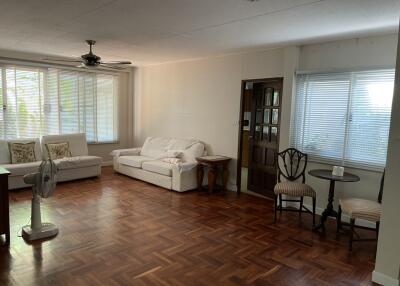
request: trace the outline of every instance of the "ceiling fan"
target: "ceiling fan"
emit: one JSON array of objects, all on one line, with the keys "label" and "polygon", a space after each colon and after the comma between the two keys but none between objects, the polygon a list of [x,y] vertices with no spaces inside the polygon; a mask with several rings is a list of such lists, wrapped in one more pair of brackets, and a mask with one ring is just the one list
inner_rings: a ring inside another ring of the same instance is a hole
[{"label": "ceiling fan", "polygon": [[73,59],[53,58],[45,58],[42,60],[50,61],[54,61],[70,63],[80,63],[80,65],[76,67],[85,68],[95,68],[100,66],[101,67],[107,68],[109,69],[120,70],[124,69],[123,65],[128,65],[132,63],[129,61],[102,61],[101,58],[93,53],[92,49],[96,42],[97,41],[91,40],[86,40],[86,42],[89,46],[89,53],[85,54],[78,58]]}]

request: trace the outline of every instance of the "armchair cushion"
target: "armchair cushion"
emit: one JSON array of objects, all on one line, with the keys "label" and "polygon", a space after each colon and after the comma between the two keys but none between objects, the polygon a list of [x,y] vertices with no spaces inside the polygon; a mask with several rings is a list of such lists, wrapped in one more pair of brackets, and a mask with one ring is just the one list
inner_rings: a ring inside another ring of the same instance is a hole
[{"label": "armchair cushion", "polygon": [[59,159],[54,160],[55,164],[56,164],[58,169],[60,170],[73,169],[92,166],[100,165],[102,160],[101,157],[93,156],[74,156],[76,157],[72,157]]},{"label": "armchair cushion", "polygon": [[289,182],[281,182],[275,185],[274,189],[274,193],[277,195],[282,194],[294,197],[299,197],[306,196],[314,198],[316,197],[316,193],[313,189],[313,188],[306,184],[295,182],[291,182],[287,181]]},{"label": "armchair cushion", "polygon": [[38,172],[40,164],[43,162],[41,161],[38,161],[34,162],[25,163],[15,164],[3,164],[2,167],[10,171],[10,177],[17,176],[23,176],[26,174]]},{"label": "armchair cushion", "polygon": [[141,150],[140,146],[139,148],[131,148],[125,149],[113,150],[110,154],[110,155],[115,157],[126,156],[140,155],[141,151]]},{"label": "armchair cushion", "polygon": [[119,163],[125,165],[138,168],[141,168],[143,162],[150,161],[154,160],[154,159],[149,157],[143,156],[123,156],[119,157]]},{"label": "armchair cushion", "polygon": [[142,169],[145,170],[163,175],[168,176],[172,176],[172,164],[166,162],[160,161],[156,160],[158,161],[147,161],[142,163]]}]

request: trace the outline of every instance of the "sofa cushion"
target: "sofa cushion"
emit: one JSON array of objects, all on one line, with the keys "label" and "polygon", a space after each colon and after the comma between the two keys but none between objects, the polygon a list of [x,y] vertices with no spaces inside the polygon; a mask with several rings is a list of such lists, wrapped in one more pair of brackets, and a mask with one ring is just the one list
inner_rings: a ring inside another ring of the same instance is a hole
[{"label": "sofa cushion", "polygon": [[10,171],[10,176],[23,176],[27,174],[37,172],[39,171],[39,167],[42,162],[43,161],[38,161],[34,162],[25,163],[17,164],[5,164],[1,165],[1,166],[9,171]]},{"label": "sofa cushion", "polygon": [[86,136],[84,133],[79,133],[77,134],[52,135],[43,136],[41,140],[43,154],[46,159],[48,158],[48,153],[45,147],[47,143],[52,143],[67,142],[69,143],[69,147],[71,154],[72,157],[77,156],[87,156],[88,154],[88,149],[87,145]]},{"label": "sofa cushion", "polygon": [[162,161],[154,160],[156,161],[147,161],[142,163],[142,169],[148,171],[156,173],[167,176],[172,176],[172,164],[167,163]]},{"label": "sofa cushion", "polygon": [[42,156],[40,142],[39,138],[28,138],[24,139],[20,139],[4,140],[0,140],[0,164],[11,164],[10,154],[9,147],[9,143],[24,143],[35,142],[35,148],[34,146],[36,160],[41,160]]},{"label": "sofa cushion", "polygon": [[168,147],[170,142],[170,138],[158,137],[148,137],[145,141],[142,147],[140,155],[153,158],[159,158],[166,151]]},{"label": "sofa cushion", "polygon": [[76,156],[74,157],[58,159],[54,160],[55,164],[56,164],[58,169],[60,170],[73,169],[93,166],[100,165],[102,161],[101,157],[93,156]]},{"label": "sofa cushion", "polygon": [[185,150],[183,152],[183,156],[182,158],[184,162],[188,162],[193,163],[197,162],[195,157],[199,157],[203,155],[204,153],[204,144],[199,142],[194,144]]},{"label": "sofa cushion", "polygon": [[154,160],[154,159],[149,157],[143,156],[122,156],[118,158],[118,162],[121,164],[129,166],[138,168],[142,168],[142,163],[148,161]]}]

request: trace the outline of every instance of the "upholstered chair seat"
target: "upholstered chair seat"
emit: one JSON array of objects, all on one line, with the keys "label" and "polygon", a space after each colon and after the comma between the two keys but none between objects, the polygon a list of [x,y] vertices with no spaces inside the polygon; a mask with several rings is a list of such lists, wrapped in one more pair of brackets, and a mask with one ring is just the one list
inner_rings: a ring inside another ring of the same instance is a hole
[{"label": "upholstered chair seat", "polygon": [[354,198],[347,199],[342,199],[339,201],[342,211],[350,216],[350,218],[367,220],[372,222],[376,222],[380,221],[381,213],[382,211],[381,204],[377,202],[364,199]]},{"label": "upholstered chair seat", "polygon": [[[350,217],[350,228],[349,251],[353,250],[352,249],[353,241],[364,241],[377,240],[379,232],[381,214],[382,210],[381,206],[384,183],[385,172],[383,172],[380,184],[380,187],[377,201],[375,201],[359,198],[348,198],[339,200],[339,207],[337,223],[337,231],[338,233],[342,226],[341,215],[342,217],[342,212],[346,214]],[[354,239],[355,228],[371,229],[370,227],[360,226],[356,226],[356,219],[361,219],[375,223],[376,239],[362,238]]]},{"label": "upholstered chair seat", "polygon": [[295,197],[303,197],[303,196],[315,198],[316,197],[316,193],[314,189],[310,186],[306,184],[297,182],[280,182],[275,185],[274,190],[275,195],[281,195],[279,194]]}]

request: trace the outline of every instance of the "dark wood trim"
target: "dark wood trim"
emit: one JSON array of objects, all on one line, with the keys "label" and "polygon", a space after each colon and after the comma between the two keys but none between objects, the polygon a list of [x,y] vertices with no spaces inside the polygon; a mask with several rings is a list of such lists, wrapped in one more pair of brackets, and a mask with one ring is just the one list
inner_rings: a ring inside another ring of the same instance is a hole
[{"label": "dark wood trim", "polygon": [[237,193],[240,194],[241,192],[241,177],[242,155],[242,147],[243,143],[242,140],[244,109],[244,94],[246,82],[251,82],[253,83],[271,81],[282,81],[282,86],[280,102],[279,109],[278,130],[277,137],[277,151],[279,152],[280,135],[281,119],[283,96],[284,77],[276,77],[272,78],[252,79],[243,79],[241,82],[240,110],[239,118],[238,143],[237,166],[237,172],[236,179]]}]

